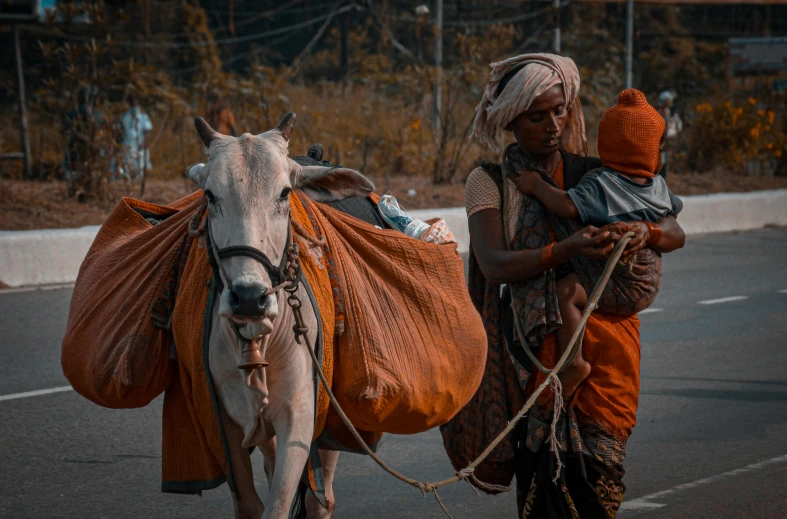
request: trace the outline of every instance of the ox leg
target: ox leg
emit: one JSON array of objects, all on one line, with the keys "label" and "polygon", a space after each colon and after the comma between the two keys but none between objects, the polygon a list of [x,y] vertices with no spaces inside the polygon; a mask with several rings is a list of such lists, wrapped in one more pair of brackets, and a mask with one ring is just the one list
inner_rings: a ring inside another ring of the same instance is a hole
[{"label": "ox leg", "polygon": [[277,449],[275,459],[274,475],[269,496],[269,506],[265,509],[264,519],[287,519],[304,468],[307,462],[310,444],[313,431],[313,418],[312,413],[299,413],[297,420],[291,411],[285,414],[290,415],[289,419],[274,422],[277,440]]},{"label": "ox leg", "polygon": [[306,503],[307,515],[309,519],[329,519],[333,517],[335,506],[335,498],[332,486],[334,476],[339,456],[339,451],[325,450],[320,449],[319,451],[322,467],[324,480],[327,509],[319,502],[312,492],[307,492]]},{"label": "ox leg", "polygon": [[266,474],[269,490],[270,491],[273,481],[276,456],[276,438],[275,436],[270,439],[258,445],[258,447],[261,451],[264,457],[264,469]]},{"label": "ox leg", "polygon": [[259,519],[264,511],[264,506],[255,488],[250,454],[249,449],[243,447],[242,442],[244,437],[242,428],[230,419],[226,412],[222,408],[221,413],[222,422],[227,438],[228,448],[230,455],[234,480],[238,491],[232,493],[235,515],[235,519]]}]

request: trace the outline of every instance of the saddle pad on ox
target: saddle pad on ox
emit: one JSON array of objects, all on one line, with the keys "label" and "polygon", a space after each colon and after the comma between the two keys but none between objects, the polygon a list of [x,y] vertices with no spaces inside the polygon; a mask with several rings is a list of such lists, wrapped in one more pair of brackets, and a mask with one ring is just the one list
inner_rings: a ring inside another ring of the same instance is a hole
[{"label": "saddle pad on ox", "polygon": [[124,197],[100,229],[80,268],[73,292],[65,335],[62,343],[61,362],[65,376],[78,393],[97,404],[111,408],[133,408],[145,406],[165,390],[172,379],[175,366],[170,357],[171,334],[169,330],[178,277],[188,254],[190,222],[201,215],[203,205],[202,192],[198,191],[168,206],[160,206]]},{"label": "saddle pad on ox", "polygon": [[[334,364],[333,392],[356,428],[373,433],[415,434],[448,422],[470,399],[480,385],[486,359],[487,340],[483,325],[466,289],[463,263],[454,243],[438,245],[414,239],[398,231],[379,229],[324,204],[310,203],[316,222],[326,237],[328,253],[335,264],[339,304],[339,320],[343,320],[344,333],[338,334]],[[329,415],[327,428],[333,423]]]},{"label": "saddle pad on ox", "polygon": [[[172,383],[167,387],[164,399],[162,437],[162,490],[166,492],[194,493],[213,488],[231,479],[230,457],[224,450],[225,436],[218,412],[219,402],[211,376],[209,363],[210,327],[218,293],[212,290],[213,273],[210,267],[204,233],[199,233],[190,243],[190,249],[180,280],[177,300],[172,315],[172,332],[174,337],[177,365]],[[322,257],[312,244],[299,233],[293,233],[293,237],[300,246],[299,256],[304,283],[310,287],[320,316],[321,343],[314,346],[322,370],[330,385],[333,371],[334,301],[329,274]],[[315,374],[315,418],[313,439],[317,439],[324,430],[330,399]],[[294,223],[311,237],[316,238],[313,232],[307,232],[312,225],[299,198],[293,193],[291,197],[291,217]],[[319,469],[315,470],[314,463],[310,460],[308,475],[312,490],[318,491]],[[291,312],[290,306],[280,307],[280,312]],[[276,366],[272,365],[264,369],[275,372]],[[309,305],[310,301],[303,299],[302,304]]]}]

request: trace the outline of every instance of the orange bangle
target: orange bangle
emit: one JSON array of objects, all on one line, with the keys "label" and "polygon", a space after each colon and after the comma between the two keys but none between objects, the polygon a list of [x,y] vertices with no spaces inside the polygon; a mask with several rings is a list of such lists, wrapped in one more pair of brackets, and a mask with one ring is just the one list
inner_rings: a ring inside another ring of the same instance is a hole
[{"label": "orange bangle", "polygon": [[541,266],[547,270],[555,268],[560,263],[555,256],[553,248],[555,243],[553,242],[548,245],[542,248],[541,253]]},{"label": "orange bangle", "polygon": [[645,244],[649,246],[654,246],[658,244],[661,240],[663,236],[663,232],[661,228],[652,223],[648,222],[644,222],[649,230],[649,236]]}]

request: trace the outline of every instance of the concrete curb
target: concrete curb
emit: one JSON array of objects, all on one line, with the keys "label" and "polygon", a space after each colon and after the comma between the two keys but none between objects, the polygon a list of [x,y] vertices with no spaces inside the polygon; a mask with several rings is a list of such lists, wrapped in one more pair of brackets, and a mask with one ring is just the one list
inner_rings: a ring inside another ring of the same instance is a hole
[{"label": "concrete curb", "polygon": [[[100,226],[90,226],[76,229],[24,231],[0,231],[0,282],[11,287],[73,283],[78,273],[80,265]],[[761,228],[767,225],[787,226],[787,189],[746,193],[730,193],[682,197],[685,208],[678,219],[687,234],[696,234],[747,230]],[[415,210],[408,213],[413,217],[423,220],[436,217],[444,218],[457,239],[460,253],[467,251],[469,243],[469,232],[464,208],[445,208],[441,209]]]},{"label": "concrete curb", "polygon": [[24,231],[0,231],[0,282],[11,287],[71,283],[75,281],[80,265],[101,226],[89,226],[75,229],[63,229]]}]

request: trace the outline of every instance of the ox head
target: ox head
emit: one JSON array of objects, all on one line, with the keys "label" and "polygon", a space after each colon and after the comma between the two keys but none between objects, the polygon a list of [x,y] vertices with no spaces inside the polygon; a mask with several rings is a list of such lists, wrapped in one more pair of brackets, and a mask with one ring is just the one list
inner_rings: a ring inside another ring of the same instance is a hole
[{"label": "ox head", "polygon": [[[288,142],[296,121],[296,114],[288,113],[276,128],[258,135],[244,134],[237,138],[219,134],[201,118],[195,118],[195,126],[208,152],[208,163],[189,167],[188,176],[203,189],[209,204],[209,223],[213,241],[219,249],[239,246],[258,250],[275,266],[280,265],[287,243],[289,224],[289,201],[291,190],[299,188],[316,201],[330,201],[357,195],[368,195],[375,186],[357,171],[343,168],[302,167],[288,157]],[[278,281],[263,263],[251,257],[241,255],[221,259],[224,288],[220,297],[219,315],[235,322],[245,337],[250,339],[268,334],[280,310],[276,295],[265,293]]]}]

